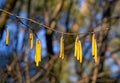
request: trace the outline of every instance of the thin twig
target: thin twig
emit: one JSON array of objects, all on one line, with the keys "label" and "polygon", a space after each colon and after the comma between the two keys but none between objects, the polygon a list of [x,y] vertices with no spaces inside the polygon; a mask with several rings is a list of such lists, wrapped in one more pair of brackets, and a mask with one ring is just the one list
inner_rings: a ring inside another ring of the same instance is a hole
[{"label": "thin twig", "polygon": [[[43,27],[47,29],[49,29],[58,33],[60,33],[66,35],[75,35],[79,34],[77,35],[84,34],[88,34],[86,33],[90,34],[94,32],[85,32],[77,33],[69,32],[65,32],[59,31],[55,29],[45,25],[32,19],[28,18],[26,18],[19,16],[16,15],[6,11],[2,9],[0,9],[0,11],[4,12],[19,19],[22,19],[27,20],[38,25]],[[96,33],[99,32],[108,30],[109,29],[104,29],[106,30],[96,31]],[[113,18],[116,19],[116,17],[111,17],[112,20]],[[98,25],[102,24],[103,23],[99,23]],[[40,28],[41,28],[41,27],[40,26]]]}]

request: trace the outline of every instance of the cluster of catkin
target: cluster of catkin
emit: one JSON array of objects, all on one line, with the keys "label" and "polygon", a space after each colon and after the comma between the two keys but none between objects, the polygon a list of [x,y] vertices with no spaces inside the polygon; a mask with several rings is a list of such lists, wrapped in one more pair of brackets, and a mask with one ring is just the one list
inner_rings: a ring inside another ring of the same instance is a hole
[{"label": "cluster of catkin", "polygon": [[80,61],[81,64],[82,62],[82,48],[81,41],[80,41],[78,36],[77,36],[75,41],[74,54],[75,58]]},{"label": "cluster of catkin", "polygon": [[[40,39],[36,39],[35,50],[35,54],[34,59],[37,67],[38,65],[39,67],[39,62],[41,62],[41,44],[39,40]],[[33,35],[32,31],[29,35],[30,43],[30,48],[32,49],[34,44]]]},{"label": "cluster of catkin", "polygon": [[[37,67],[38,65],[39,67],[39,62],[41,62],[41,44],[39,40],[40,39],[36,39],[35,50],[35,54],[34,59]],[[29,35],[30,43],[30,49],[32,49],[34,44],[34,38],[33,40],[34,37],[32,31]],[[9,30],[10,29],[6,28],[6,45],[8,45],[9,41]]]},{"label": "cluster of catkin", "polygon": [[[80,39],[79,41],[79,37],[78,34],[75,40],[74,49],[74,56],[81,64],[82,62],[82,45]],[[92,35],[92,55],[95,62],[96,64],[97,62],[97,44],[94,32]],[[60,53],[59,57],[62,59],[64,59],[64,42],[63,35],[60,39]]]},{"label": "cluster of catkin", "polygon": [[[82,62],[82,45],[80,39],[79,41],[79,37],[78,34],[75,40],[74,49],[74,56],[81,64]],[[41,44],[39,40],[40,39],[36,39],[35,50],[35,54],[34,59],[37,67],[38,65],[39,67],[39,62],[41,62]],[[97,62],[97,44],[95,36],[95,35],[93,32],[92,39],[92,55],[95,62]],[[60,41],[60,53],[59,58],[64,59],[64,40],[63,36],[61,36]],[[30,48],[32,49],[34,45],[34,36],[32,32],[29,33],[30,44]],[[6,45],[8,45],[9,41],[9,30],[10,29],[6,28]]]}]

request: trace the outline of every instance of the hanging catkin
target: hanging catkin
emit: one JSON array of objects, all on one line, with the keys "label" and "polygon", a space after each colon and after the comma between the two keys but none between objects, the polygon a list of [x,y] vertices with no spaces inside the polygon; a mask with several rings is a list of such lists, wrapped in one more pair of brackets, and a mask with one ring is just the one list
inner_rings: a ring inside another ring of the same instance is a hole
[{"label": "hanging catkin", "polygon": [[6,45],[8,45],[9,41],[9,30],[10,29],[6,28]]},{"label": "hanging catkin", "polygon": [[95,38],[95,54],[94,59],[95,57],[95,62],[97,62],[97,43]]},{"label": "hanging catkin", "polygon": [[95,52],[95,35],[93,33],[92,38],[92,55],[94,58]]},{"label": "hanging catkin", "polygon": [[77,41],[77,60],[81,59],[80,58],[80,49],[79,42],[79,38]]},{"label": "hanging catkin", "polygon": [[79,42],[79,54],[80,60],[79,58],[81,64],[82,62],[82,47],[80,39]]},{"label": "hanging catkin", "polygon": [[93,32],[92,39],[92,55],[95,62],[97,62],[97,45],[95,35]]},{"label": "hanging catkin", "polygon": [[29,35],[30,43],[30,47],[32,50],[33,47],[33,43],[34,45],[33,40],[33,35],[32,31]]},{"label": "hanging catkin", "polygon": [[75,40],[74,51],[74,56],[77,57],[77,45],[78,35]]},{"label": "hanging catkin", "polygon": [[64,42],[63,35],[60,39],[60,53],[59,57],[62,59],[64,59]]},{"label": "hanging catkin", "polygon": [[77,57],[77,45],[78,35],[75,40],[75,44],[74,47],[75,45],[74,50],[74,56]]},{"label": "hanging catkin", "polygon": [[39,40],[37,38],[36,42],[35,51],[35,60],[36,66],[39,66],[39,62],[41,62],[41,45]]},{"label": "hanging catkin", "polygon": [[74,55],[76,58],[76,59],[80,61],[81,64],[82,62],[82,46],[78,36],[77,35],[75,42]]}]

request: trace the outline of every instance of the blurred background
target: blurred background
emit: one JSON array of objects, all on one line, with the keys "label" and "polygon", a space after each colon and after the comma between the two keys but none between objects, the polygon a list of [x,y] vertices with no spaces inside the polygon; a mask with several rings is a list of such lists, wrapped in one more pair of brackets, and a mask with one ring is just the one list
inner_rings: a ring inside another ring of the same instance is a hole
[{"label": "blurred background", "polygon": [[[0,8],[19,16],[32,19],[56,30],[64,32],[82,33],[84,32],[86,34],[80,34],[79,37],[82,43],[83,53],[83,61],[81,65],[74,57],[74,44],[76,35],[64,35],[65,53],[65,59],[60,59],[59,56],[59,41],[62,34],[55,32],[51,31],[51,30],[44,27],[23,19],[18,19],[14,16],[11,16],[4,12],[0,11],[0,83],[120,83],[120,19],[119,21],[120,15],[120,0],[0,0]],[[30,49],[29,44],[29,33],[32,31],[34,34],[34,47],[35,45],[35,41],[37,37],[40,41],[42,46],[42,60],[37,68],[35,65],[34,58],[34,54],[35,48]],[[91,53],[91,34],[85,32],[94,32],[95,31],[97,41],[98,49],[98,63],[94,63]],[[8,46],[5,45],[6,31],[7,26],[11,34],[10,35],[9,42]]]}]

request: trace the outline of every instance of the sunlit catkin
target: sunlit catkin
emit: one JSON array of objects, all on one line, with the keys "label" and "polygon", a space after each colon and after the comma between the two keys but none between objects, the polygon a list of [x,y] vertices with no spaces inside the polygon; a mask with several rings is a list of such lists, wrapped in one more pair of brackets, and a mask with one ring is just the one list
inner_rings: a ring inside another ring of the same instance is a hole
[{"label": "sunlit catkin", "polygon": [[36,42],[35,51],[35,59],[34,57],[36,65],[37,66],[39,66],[39,62],[41,62],[41,45],[39,40],[37,38]]},{"label": "sunlit catkin", "polygon": [[74,56],[77,57],[77,45],[78,35],[75,40],[74,51]]},{"label": "sunlit catkin", "polygon": [[60,53],[59,57],[62,59],[64,59],[64,42],[63,35],[60,39]]},{"label": "sunlit catkin", "polygon": [[92,55],[94,58],[95,54],[95,35],[93,33],[92,38]]},{"label": "sunlit catkin", "polygon": [[97,42],[95,38],[95,54],[94,59],[95,57],[95,62],[97,62]]},{"label": "sunlit catkin", "polygon": [[82,47],[80,39],[79,41],[79,58],[81,64],[82,62]]},{"label": "sunlit catkin", "polygon": [[77,57],[76,57],[78,61],[80,58],[80,50],[79,39],[77,41]]},{"label": "sunlit catkin", "polygon": [[6,45],[8,45],[9,41],[9,30],[10,29],[6,28]]},{"label": "sunlit catkin", "polygon": [[75,45],[74,50],[74,55],[76,59],[80,61],[81,64],[82,62],[82,48],[81,41],[80,41],[78,36],[77,35],[75,42],[75,43],[74,47]]},{"label": "sunlit catkin", "polygon": [[30,43],[30,47],[32,50],[33,47],[33,43],[34,45],[33,40],[33,33],[31,33],[29,35]]},{"label": "sunlit catkin", "polygon": [[92,55],[95,62],[97,62],[97,45],[95,35],[93,32],[92,39]]},{"label": "sunlit catkin", "polygon": [[74,50],[74,55],[77,60],[79,60],[79,39],[78,34],[75,40],[75,44],[74,47],[75,45]]}]

